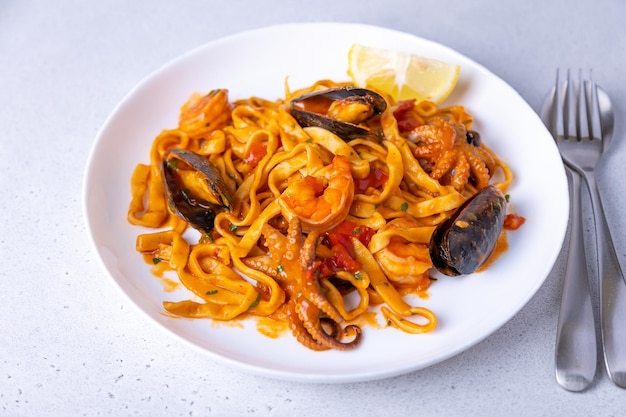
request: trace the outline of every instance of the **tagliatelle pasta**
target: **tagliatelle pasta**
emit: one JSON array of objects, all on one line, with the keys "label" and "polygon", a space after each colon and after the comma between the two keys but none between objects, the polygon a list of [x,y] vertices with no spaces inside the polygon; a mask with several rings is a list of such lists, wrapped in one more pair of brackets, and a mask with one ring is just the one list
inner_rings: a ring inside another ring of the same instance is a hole
[{"label": "tagliatelle pasta", "polygon": [[[509,168],[472,131],[472,116],[461,106],[440,108],[432,102],[394,101],[386,96],[387,106],[383,113],[361,123],[372,134],[344,140],[325,127],[302,127],[290,113],[289,102],[310,92],[349,85],[322,79],[309,87],[292,92],[286,85],[284,98],[273,101],[255,97],[231,102],[226,89],[214,90],[205,95],[194,94],[181,108],[178,128],[164,130],[153,140],[149,164],[138,164],[132,176],[128,222],[157,230],[137,236],[136,249],[162,269],[174,270],[180,282],[191,292],[188,300],[164,302],[164,309],[175,316],[231,320],[257,315],[291,330],[298,341],[312,349],[352,349],[361,341],[361,330],[378,304],[386,324],[410,333],[430,332],[436,327],[436,314],[416,304],[431,283],[428,245],[433,229],[476,192],[492,182],[504,192],[513,177]],[[189,199],[207,198],[205,177],[184,161],[171,156],[173,149],[190,151],[205,158],[219,176],[230,199],[205,203],[210,223],[193,242],[184,236],[190,224],[175,214],[163,172],[180,177],[182,195]]]}]

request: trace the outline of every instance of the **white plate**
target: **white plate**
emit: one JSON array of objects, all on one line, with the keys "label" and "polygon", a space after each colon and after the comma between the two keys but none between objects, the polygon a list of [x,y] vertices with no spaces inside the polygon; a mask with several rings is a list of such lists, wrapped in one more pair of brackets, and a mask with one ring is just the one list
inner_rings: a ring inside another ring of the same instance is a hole
[{"label": "white plate", "polygon": [[[115,283],[141,311],[161,327],[208,354],[212,358],[258,374],[281,379],[317,382],[346,382],[370,380],[393,376],[429,366],[461,352],[487,337],[513,317],[530,299],[543,283],[559,253],[566,230],[568,215],[567,181],[557,148],[538,116],[510,86],[481,66],[447,47],[407,34],[377,27],[351,24],[313,23],[276,26],[243,33],[206,44],[169,63],[142,81],[114,110],[97,135],[86,169],[84,185],[84,214],[94,247],[104,267]],[[209,321],[170,318],[163,314],[162,301],[186,298],[187,293],[167,293],[134,248],[136,235],[142,230],[127,223],[126,216],[130,195],[128,181],[137,162],[147,163],[151,141],[162,129],[176,127],[179,108],[193,92],[206,92],[215,88],[229,88],[231,99],[258,96],[271,99],[282,97],[286,76],[292,89],[306,86],[319,79],[347,80],[347,53],[353,42],[414,53],[460,64],[461,72],[458,86],[446,102],[462,104],[474,115],[476,128],[484,141],[511,166],[516,178],[510,190],[512,205],[528,220],[520,230],[509,234],[510,249],[487,272],[467,277],[441,279],[431,286],[429,299],[416,301],[437,313],[439,324],[434,332],[422,335],[410,335],[391,328],[377,329],[365,327],[363,342],[357,350],[348,352],[313,352],[298,344],[290,334],[273,340],[257,332],[254,321],[244,322],[244,327],[216,326]]]}]

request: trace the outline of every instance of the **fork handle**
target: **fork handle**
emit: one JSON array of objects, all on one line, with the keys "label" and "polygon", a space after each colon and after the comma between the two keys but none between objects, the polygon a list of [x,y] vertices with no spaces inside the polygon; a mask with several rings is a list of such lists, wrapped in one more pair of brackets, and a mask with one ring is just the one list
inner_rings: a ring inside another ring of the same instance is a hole
[{"label": "fork handle", "polygon": [[626,388],[626,286],[607,223],[596,181],[595,176],[585,173],[585,179],[589,186],[596,228],[598,263],[600,317],[602,341],[605,365],[608,375],[614,383],[622,388]]},{"label": "fork handle", "polygon": [[558,322],[555,356],[556,379],[563,388],[570,391],[583,391],[593,380],[596,372],[597,354],[596,334],[590,292],[585,251],[583,240],[583,226],[581,208],[581,176],[567,168],[570,178],[572,199],[571,204],[571,224],[569,240],[569,247]]}]

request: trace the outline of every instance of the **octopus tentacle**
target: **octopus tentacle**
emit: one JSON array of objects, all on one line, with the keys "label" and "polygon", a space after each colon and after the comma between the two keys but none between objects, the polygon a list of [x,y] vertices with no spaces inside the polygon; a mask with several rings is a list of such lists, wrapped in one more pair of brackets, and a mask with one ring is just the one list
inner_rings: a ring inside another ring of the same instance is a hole
[{"label": "octopus tentacle", "polygon": [[298,217],[295,217],[290,221],[287,233],[288,244],[287,245],[287,250],[285,253],[285,258],[291,261],[296,260],[302,252],[303,242],[303,237],[301,223]]},{"label": "octopus tentacle", "polygon": [[346,327],[355,333],[353,340],[349,342],[342,342],[343,336],[348,333],[344,329],[340,332],[334,331],[330,334],[325,331],[323,327],[318,308],[305,300],[299,300],[296,304],[296,311],[304,326],[311,336],[319,343],[326,347],[338,350],[350,350],[355,348],[360,344],[361,338],[361,329],[357,326],[353,325]]},{"label": "octopus tentacle", "polygon": [[331,331],[326,333],[337,340],[341,340],[342,334],[342,330],[339,324],[331,319],[327,317],[320,317],[320,324],[325,327],[327,327],[331,329]]},{"label": "octopus tentacle", "polygon": [[471,153],[466,153],[467,159],[469,163],[472,176],[478,189],[481,189],[489,185],[489,179],[490,179],[488,170],[484,162],[479,158],[475,155]]},{"label": "octopus tentacle", "polygon": [[459,153],[457,160],[457,164],[454,170],[451,182],[452,186],[459,192],[461,192],[465,186],[468,180],[470,173],[470,165],[465,154]]},{"label": "octopus tentacle", "polygon": [[437,161],[435,165],[430,174],[432,178],[437,180],[441,178],[449,171],[450,171],[458,159],[458,152],[450,150],[444,152],[442,156]]},{"label": "octopus tentacle", "polygon": [[[265,239],[265,245],[271,248],[287,247],[287,239],[279,230],[268,224],[264,224],[262,230],[262,234]],[[270,250],[270,254],[273,254],[274,251]],[[280,255],[282,256],[282,252]]]},{"label": "octopus tentacle", "polygon": [[[320,237],[320,231],[312,231],[305,237],[299,220],[296,216],[289,223],[286,236],[273,226],[265,225],[262,231],[269,254],[265,255],[242,258],[244,264],[260,271],[277,280],[289,299],[285,309],[291,331],[298,342],[310,349],[317,351],[331,349],[347,350],[355,348],[359,344],[361,337],[361,329],[355,325],[349,325],[342,329],[343,317],[325,295],[315,271],[316,250]],[[343,342],[344,339],[352,339],[348,342]]]},{"label": "octopus tentacle", "polygon": [[301,265],[306,269],[310,269],[313,265],[315,254],[316,248],[320,235],[319,231],[312,231],[306,238],[303,243],[300,250],[301,261]]},{"label": "octopus tentacle", "polygon": [[442,152],[442,147],[438,144],[426,144],[415,147],[414,152],[414,156],[417,158],[421,157],[424,158],[430,158],[434,157],[438,155]]},{"label": "octopus tentacle", "polygon": [[432,118],[427,124],[418,126],[409,132],[406,137],[411,144],[411,151],[418,160],[423,169],[434,179],[438,181],[443,185],[450,185],[458,192],[463,192],[468,184],[477,189],[483,188],[489,184],[490,180],[499,164],[494,154],[487,148],[474,142],[468,142],[466,127],[461,124],[448,120],[445,116]]},{"label": "octopus tentacle", "polygon": [[474,146],[472,149],[472,153],[476,155],[477,157],[481,159],[486,166],[489,172],[492,173],[495,171],[497,164],[495,158],[491,152],[486,149],[482,147],[478,147]]},{"label": "octopus tentacle", "polygon": [[304,283],[303,288],[305,297],[333,320],[337,322],[342,322],[342,317],[338,310],[331,304],[327,297],[323,294],[323,290],[319,281],[315,276],[314,270],[312,271],[315,258],[315,251],[320,235],[319,231],[312,231],[306,238],[300,252],[301,260],[303,269]]},{"label": "octopus tentacle", "polygon": [[336,322],[339,323],[343,322],[343,318],[337,309],[330,302],[324,295],[318,292],[311,292],[307,291],[305,294],[306,299],[314,305],[331,319]]},{"label": "octopus tentacle", "polygon": [[316,351],[330,350],[330,347],[324,345],[314,338],[304,325],[301,319],[295,310],[295,303],[293,300],[288,304],[287,315],[289,319],[292,333],[298,342],[310,349]]},{"label": "octopus tentacle", "polygon": [[245,265],[249,267],[260,271],[275,279],[280,279],[280,276],[275,268],[272,265],[270,256],[257,256],[255,257],[242,258],[241,260]]}]

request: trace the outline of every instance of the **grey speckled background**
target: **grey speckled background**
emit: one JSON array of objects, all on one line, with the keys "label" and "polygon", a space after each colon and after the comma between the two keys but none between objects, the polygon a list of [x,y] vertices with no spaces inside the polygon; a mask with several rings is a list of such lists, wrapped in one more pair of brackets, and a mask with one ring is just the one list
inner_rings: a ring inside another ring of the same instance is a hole
[{"label": "grey speckled background", "polygon": [[[97,131],[115,105],[143,77],[171,59],[209,41],[244,30],[282,23],[317,21],[341,21],[371,24],[405,31],[446,45],[481,63],[512,86],[537,111],[554,79],[555,67],[594,67],[597,82],[612,95],[617,112],[616,142],[599,175],[621,262],[626,264],[626,234],[622,213],[626,206],[623,171],[626,160],[624,129],[626,101],[626,28],[626,2],[615,0],[539,0],[517,1],[410,0],[222,1],[153,1],[3,0],[0,5],[0,157],[5,168],[0,176],[0,255],[3,261],[0,270],[0,416],[148,415],[153,416],[276,416],[313,415],[530,416],[622,416],[626,405],[626,392],[610,384],[600,364],[596,381],[584,394],[564,392],[554,381],[553,351],[565,251],[538,293],[514,318],[486,340],[455,357],[424,370],[380,381],[339,385],[288,383],[245,374],[211,361],[152,326],[111,286],[89,245],[81,212],[82,173]],[[590,227],[590,214],[586,209],[586,224]]]}]

